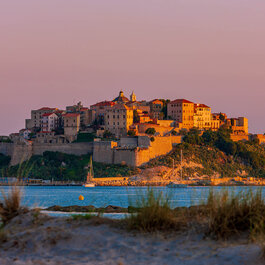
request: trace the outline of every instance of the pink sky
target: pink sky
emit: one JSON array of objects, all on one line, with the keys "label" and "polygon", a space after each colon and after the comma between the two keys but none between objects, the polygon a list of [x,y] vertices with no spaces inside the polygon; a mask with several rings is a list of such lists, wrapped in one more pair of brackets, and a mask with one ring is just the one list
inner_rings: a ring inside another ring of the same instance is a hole
[{"label": "pink sky", "polygon": [[107,99],[112,100],[122,88],[127,96],[133,89],[139,99],[169,98],[170,99],[183,98],[210,105],[213,112],[225,112],[230,116],[244,116],[249,117],[250,132],[264,133],[265,93],[265,1],[257,0],[147,0],[126,1],[122,0],[11,0],[1,0],[0,5],[0,87],[1,91],[0,104],[0,135],[17,131],[24,126],[24,119],[30,117],[30,110],[45,106],[62,108],[80,100],[87,106],[99,101]]}]

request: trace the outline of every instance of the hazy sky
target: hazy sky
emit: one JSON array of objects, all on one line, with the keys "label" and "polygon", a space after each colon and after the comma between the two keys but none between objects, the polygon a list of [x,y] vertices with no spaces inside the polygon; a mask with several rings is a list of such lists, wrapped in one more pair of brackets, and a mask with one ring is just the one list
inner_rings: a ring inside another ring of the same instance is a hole
[{"label": "hazy sky", "polygon": [[127,96],[133,89],[139,99],[169,98],[170,99],[183,98],[210,105],[213,112],[225,112],[230,116],[248,116],[251,132],[265,132],[264,116],[265,112],[265,0],[135,0],[131,1],[117,0],[0,0],[0,135],[17,131],[24,126],[24,119],[30,117],[30,110],[45,106],[62,108],[80,100],[87,106],[102,100],[112,100],[122,88]]}]

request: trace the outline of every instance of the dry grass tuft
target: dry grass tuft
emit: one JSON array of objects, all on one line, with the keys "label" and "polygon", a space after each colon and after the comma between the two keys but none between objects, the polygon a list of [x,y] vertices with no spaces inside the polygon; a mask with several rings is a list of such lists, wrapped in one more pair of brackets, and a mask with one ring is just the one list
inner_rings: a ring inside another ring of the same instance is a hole
[{"label": "dry grass tuft", "polygon": [[149,189],[146,196],[140,196],[137,202],[138,213],[134,214],[131,214],[129,218],[127,218],[127,223],[129,230],[138,230],[144,232],[166,231],[171,230],[179,230],[183,225],[184,227],[186,223],[183,219],[176,216],[175,212],[170,207],[169,202],[169,198],[165,197],[162,192],[156,195],[152,189]]},{"label": "dry grass tuft", "polygon": [[27,210],[26,208],[22,208],[21,205],[21,190],[15,185],[13,186],[11,186],[11,188],[7,196],[3,191],[2,193],[3,199],[1,203],[0,201],[0,216],[1,220],[4,225],[8,223],[10,220],[18,215],[23,212],[26,212]]},{"label": "dry grass tuft", "polygon": [[250,238],[253,239],[257,238],[265,234],[264,226],[265,224],[265,203],[262,194],[261,190],[254,193],[252,191],[246,192],[242,192],[236,195],[235,194],[229,195],[228,191],[223,191],[222,193],[216,194],[210,192],[208,200],[206,206],[207,211],[209,215],[209,228],[208,233],[212,235],[218,239],[221,238],[226,239],[231,236],[237,234],[244,232],[249,232]]},{"label": "dry grass tuft", "polygon": [[7,240],[7,232],[2,228],[0,228],[0,244],[6,242]]}]

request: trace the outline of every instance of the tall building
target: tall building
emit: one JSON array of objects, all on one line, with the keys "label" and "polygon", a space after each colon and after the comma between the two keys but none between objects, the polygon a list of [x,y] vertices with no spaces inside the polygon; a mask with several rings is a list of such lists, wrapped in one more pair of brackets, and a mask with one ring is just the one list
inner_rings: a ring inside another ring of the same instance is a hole
[{"label": "tall building", "polygon": [[63,115],[64,125],[64,135],[70,139],[71,141],[75,140],[78,133],[80,129],[80,114],[78,113],[67,113]]},{"label": "tall building", "polygon": [[194,126],[194,103],[185,99],[176,99],[176,100],[169,102],[167,106],[167,115],[169,119],[173,119],[174,120],[178,123],[182,123],[182,128],[189,129],[193,128]]},{"label": "tall building", "polygon": [[56,130],[58,127],[58,116],[54,113],[47,113],[42,115],[41,124],[41,131],[46,132],[50,132]]},{"label": "tall building", "polygon": [[163,107],[163,102],[160,100],[157,99],[153,100],[149,102],[150,108],[150,113],[152,118],[155,119],[162,119],[164,118],[163,115],[162,111]]},{"label": "tall building", "polygon": [[110,101],[103,101],[90,106],[90,110],[93,111],[93,117],[96,121],[98,124],[103,125],[105,124],[105,116],[107,112],[107,110],[111,109],[115,104],[114,102]]},{"label": "tall building", "polygon": [[123,104],[116,104],[111,108],[107,110],[106,117],[105,128],[113,134],[118,138],[122,136],[126,136],[130,126],[133,124],[133,109]]},{"label": "tall building", "polygon": [[202,129],[206,129],[206,130],[211,128],[211,108],[208,106],[204,104],[194,104],[194,127],[195,127],[202,130]]},{"label": "tall building", "polygon": [[41,128],[42,114],[52,113],[58,110],[59,109],[55,108],[44,107],[37,110],[32,110],[31,113],[31,119],[26,119],[26,129],[36,129],[36,130]]}]

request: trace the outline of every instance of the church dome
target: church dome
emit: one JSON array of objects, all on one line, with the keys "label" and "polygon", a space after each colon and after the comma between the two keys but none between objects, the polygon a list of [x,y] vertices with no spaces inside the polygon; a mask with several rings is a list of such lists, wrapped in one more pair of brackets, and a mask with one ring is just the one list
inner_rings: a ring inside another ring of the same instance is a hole
[{"label": "church dome", "polygon": [[123,91],[120,91],[119,94],[119,96],[114,99],[113,102],[121,103],[125,103],[130,101],[129,100],[126,96],[125,98]]}]

